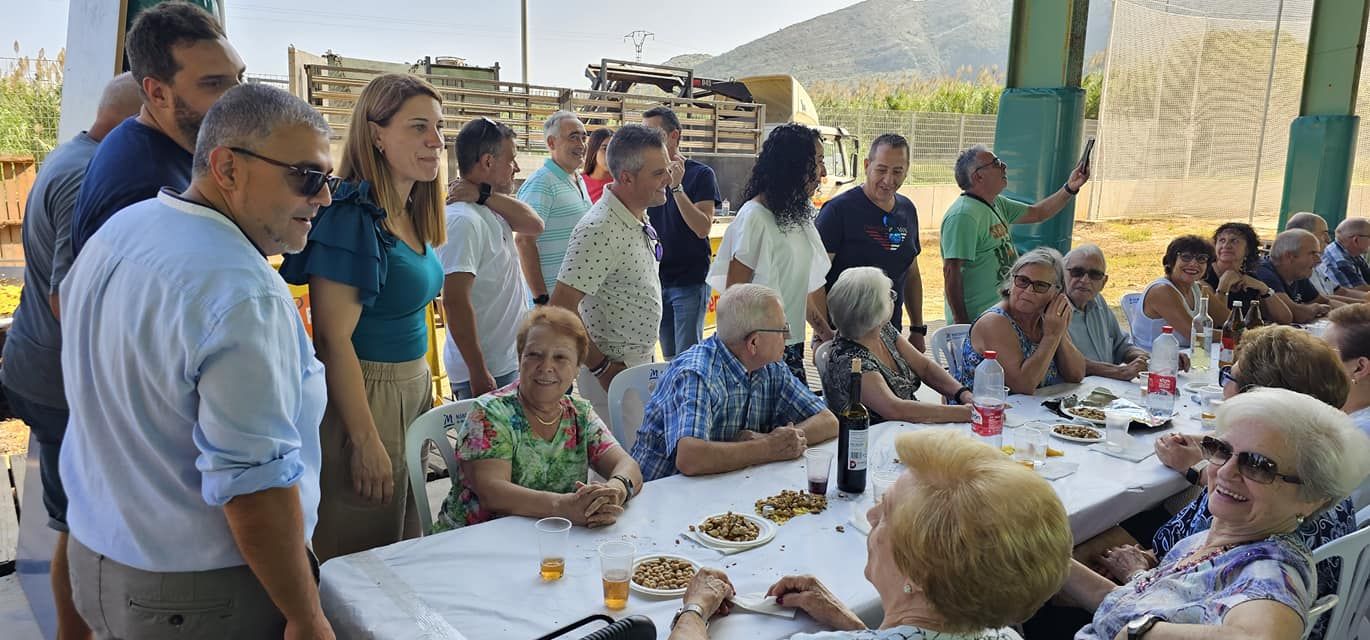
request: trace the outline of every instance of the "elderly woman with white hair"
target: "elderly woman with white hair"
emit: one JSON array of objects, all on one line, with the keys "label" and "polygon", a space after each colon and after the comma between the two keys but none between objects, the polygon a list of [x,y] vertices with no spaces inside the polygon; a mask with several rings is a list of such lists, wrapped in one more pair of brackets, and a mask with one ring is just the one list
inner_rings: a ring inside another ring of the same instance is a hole
[{"label": "elderly woman with white hair", "polygon": [[1370,440],[1341,412],[1309,396],[1284,389],[1260,388],[1231,398],[1218,410],[1216,434],[1202,438],[1203,453],[1212,464],[1206,477],[1212,523],[1209,529],[1180,540],[1156,567],[1138,574],[1122,587],[1075,561],[1062,593],[1065,598],[1094,612],[1093,621],[1075,636],[1080,640],[1146,637],[1150,640],[1217,636],[1275,640],[1296,640],[1302,636],[1317,585],[1310,551],[1296,532],[1300,524],[1342,501],[1370,472]]},{"label": "elderly woman with white hair", "polygon": [[1079,382],[1085,375],[1086,360],[1071,340],[1068,329],[1072,317],[1070,300],[1064,293],[1064,262],[1058,251],[1043,247],[1031,251],[1018,258],[999,290],[1001,302],[985,311],[973,324],[968,338],[964,343],[962,365],[954,375],[964,385],[973,386],[975,368],[985,359],[984,354],[994,351],[1005,372],[1005,382],[1012,393],[1031,394],[1038,388],[1066,382]]},{"label": "elderly woman with white hair", "polygon": [[[851,362],[854,357],[860,360],[863,374],[860,400],[872,413],[872,421],[899,420],[919,423],[966,422],[970,420],[971,390],[958,382],[931,359],[915,348],[889,322],[894,304],[892,282],[880,269],[872,267],[852,267],[840,275],[828,294],[828,311],[838,334],[826,353],[826,366],[822,368],[824,394],[830,407],[845,407],[849,399]],[[951,406],[917,401],[914,394],[924,382],[948,399],[961,404]]]}]

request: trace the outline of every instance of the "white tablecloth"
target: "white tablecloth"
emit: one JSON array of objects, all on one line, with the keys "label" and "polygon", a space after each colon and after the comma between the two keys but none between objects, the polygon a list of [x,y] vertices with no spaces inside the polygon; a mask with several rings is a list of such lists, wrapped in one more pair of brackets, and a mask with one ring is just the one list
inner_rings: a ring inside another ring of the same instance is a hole
[{"label": "white tablecloth", "polygon": [[[727,557],[681,538],[678,534],[707,515],[728,510],[752,512],[754,501],[786,489],[805,490],[806,480],[802,460],[776,463],[709,477],[671,477],[648,483],[614,526],[596,530],[572,528],[565,578],[545,584],[538,577],[538,553],[531,518],[512,517],[334,559],[322,566],[321,593],[324,609],[340,638],[414,638],[531,639],[590,614],[645,615],[653,619],[663,639],[680,599],[652,599],[632,592],[627,609],[617,613],[604,609],[596,548],[604,540],[624,538],[636,543],[639,555],[660,552],[683,554],[705,565],[725,569],[740,593],[763,592],[780,576],[803,573],[816,575],[842,600],[870,619],[879,620],[877,593],[864,578],[866,537],[849,524],[853,517],[863,517],[869,499],[841,497],[830,482],[829,509],[821,514],[798,517],[780,527],[771,544]],[[1186,481],[1151,457],[1136,464],[1052,438],[1052,445],[1067,452],[1061,460],[1080,464],[1077,473],[1052,482],[1067,509],[1077,542],[1084,540],[1184,489]],[[711,638],[779,638],[817,627],[804,613],[791,620],[742,612],[713,622]],[[1035,396],[1012,396],[1008,415],[1011,425],[1037,419],[1061,422],[1039,404],[1044,399],[1103,386],[1134,400],[1140,400],[1137,384],[1088,377],[1084,383],[1043,389]],[[968,425],[928,426],[891,422],[873,426],[871,452],[874,463],[889,458],[894,434],[927,427],[969,429]],[[1183,393],[1177,425],[1184,432],[1198,432],[1197,406]],[[1152,432],[1137,437],[1147,444],[1160,434]],[[591,625],[570,637],[579,637],[597,627]],[[835,440],[820,446],[835,450]]]}]

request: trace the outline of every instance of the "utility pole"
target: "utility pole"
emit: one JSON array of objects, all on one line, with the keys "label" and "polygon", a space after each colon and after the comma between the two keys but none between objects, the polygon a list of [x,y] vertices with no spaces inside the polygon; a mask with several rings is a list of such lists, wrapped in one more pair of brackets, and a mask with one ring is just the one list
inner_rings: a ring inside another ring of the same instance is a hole
[{"label": "utility pole", "polygon": [[631,41],[635,49],[636,53],[635,61],[640,62],[647,39],[654,39],[654,33],[643,30],[635,30],[624,36],[625,41]]},{"label": "utility pole", "polygon": [[528,44],[528,0],[521,0],[521,24],[522,46],[522,81],[525,85],[529,83],[528,65],[529,65]]}]

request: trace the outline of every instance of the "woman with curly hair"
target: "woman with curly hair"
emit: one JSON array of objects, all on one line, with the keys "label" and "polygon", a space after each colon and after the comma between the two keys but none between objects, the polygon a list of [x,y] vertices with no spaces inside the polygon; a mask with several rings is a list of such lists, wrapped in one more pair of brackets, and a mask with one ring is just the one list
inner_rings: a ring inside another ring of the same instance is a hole
[{"label": "woman with curly hair", "polygon": [[830,262],[813,222],[815,214],[811,199],[826,173],[823,161],[824,150],[818,131],[800,124],[789,123],[775,128],[766,139],[744,190],[744,204],[726,231],[708,277],[708,283],[721,292],[733,284],[753,282],[769,286],[780,292],[785,312],[786,346],[784,360],[796,377],[807,382],[803,366],[805,321],[809,294],[823,286]]},{"label": "woman with curly hair", "polygon": [[1287,305],[1274,296],[1271,288],[1253,275],[1259,262],[1259,239],[1254,229],[1248,224],[1237,222],[1229,222],[1221,225],[1214,231],[1213,242],[1216,253],[1204,277],[1205,282],[1215,291],[1226,296],[1226,304],[1229,309],[1235,301],[1242,301],[1244,309],[1249,310],[1254,302],[1260,301],[1262,316],[1266,322],[1285,324],[1293,323],[1293,314]]}]

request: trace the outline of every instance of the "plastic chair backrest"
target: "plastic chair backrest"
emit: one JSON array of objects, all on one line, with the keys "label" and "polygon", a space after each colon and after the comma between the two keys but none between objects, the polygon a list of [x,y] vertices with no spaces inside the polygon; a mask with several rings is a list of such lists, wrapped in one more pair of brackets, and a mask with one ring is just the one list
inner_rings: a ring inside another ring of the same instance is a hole
[{"label": "plastic chair backrest", "polygon": [[421,529],[425,534],[432,526],[432,509],[426,494],[426,477],[423,458],[426,443],[430,441],[435,443],[449,471],[449,479],[455,487],[457,480],[456,460],[453,447],[447,436],[448,429],[459,429],[464,423],[468,412],[475,403],[473,398],[440,405],[426,412],[414,420],[406,433],[404,457],[421,522]]},{"label": "plastic chair backrest", "polygon": [[635,433],[638,425],[626,425],[623,408],[624,399],[629,390],[634,390],[644,408],[669,364],[666,363],[646,363],[625,370],[616,375],[610,384],[607,395],[609,411],[609,426],[616,440],[622,445],[628,447],[626,437],[630,429]]},{"label": "plastic chair backrest", "polygon": [[1135,319],[1137,318],[1141,311],[1143,299],[1143,293],[1137,292],[1130,292],[1124,294],[1120,300],[1120,306],[1121,306],[1129,326],[1129,334],[1132,335],[1135,343],[1136,339],[1133,329],[1136,323]]},{"label": "plastic chair backrest", "polygon": [[[1360,614],[1370,579],[1370,553],[1366,552],[1370,544],[1370,529],[1361,529],[1322,545],[1311,552],[1315,563],[1331,558],[1341,558],[1341,567],[1335,604],[1332,608],[1325,638],[1353,638],[1353,630],[1359,623]],[[1309,616],[1308,630],[1316,623],[1317,617]]]},{"label": "plastic chair backrest", "polygon": [[834,341],[827,341],[818,346],[814,353],[814,360],[815,368],[818,372],[821,379],[824,377],[829,364],[829,355]]},{"label": "plastic chair backrest", "polygon": [[971,326],[970,324],[953,324],[935,330],[929,338],[929,349],[936,362],[943,367],[953,372],[957,371],[961,368],[963,360],[963,343],[968,338]]}]

